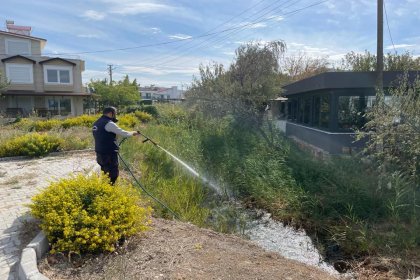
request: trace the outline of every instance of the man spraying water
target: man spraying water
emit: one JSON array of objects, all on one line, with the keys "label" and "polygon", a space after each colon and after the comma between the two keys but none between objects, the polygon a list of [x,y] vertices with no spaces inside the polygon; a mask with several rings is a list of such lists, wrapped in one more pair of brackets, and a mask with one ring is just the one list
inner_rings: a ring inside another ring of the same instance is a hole
[{"label": "man spraying water", "polygon": [[119,135],[123,137],[129,137],[139,135],[139,132],[133,131],[126,131],[120,128],[116,123],[118,121],[116,117],[117,111],[116,107],[107,107],[103,110],[103,114],[93,125],[92,131],[95,141],[95,150],[97,158],[97,163],[101,166],[101,170],[109,176],[112,184],[114,184],[119,175],[118,160],[118,155],[119,145],[118,147],[116,136]]}]

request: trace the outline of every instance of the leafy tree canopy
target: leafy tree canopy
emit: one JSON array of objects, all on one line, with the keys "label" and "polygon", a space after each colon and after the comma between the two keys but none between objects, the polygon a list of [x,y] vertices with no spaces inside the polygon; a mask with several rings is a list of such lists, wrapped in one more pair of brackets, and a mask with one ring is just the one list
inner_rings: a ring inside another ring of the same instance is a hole
[{"label": "leafy tree canopy", "polygon": [[[343,58],[339,70],[362,71],[376,71],[376,55],[366,51],[363,54],[352,51],[352,52],[346,54],[345,58]],[[384,56],[384,71],[397,71],[416,70],[420,70],[420,57],[415,58],[411,53],[407,52],[401,54],[397,54],[389,53]]]},{"label": "leafy tree canopy", "polygon": [[280,78],[283,84],[293,82],[307,78],[321,73],[326,72],[330,69],[330,64],[328,61],[327,57],[311,57],[306,54],[302,52],[298,52],[298,53],[290,56],[286,56],[280,61],[281,73]]},{"label": "leafy tree canopy", "polygon": [[280,94],[281,90],[280,84],[278,79],[279,73],[279,60],[285,49],[285,43],[281,41],[273,41],[265,44],[258,42],[251,42],[245,45],[240,46],[236,51],[236,56],[233,62],[227,69],[221,64],[216,63],[208,66],[200,65],[200,78],[194,78],[192,85],[186,95],[187,101],[198,107],[204,114],[214,116],[222,116],[231,115],[240,123],[261,132],[265,136],[261,128],[264,111],[270,99],[276,98]]},{"label": "leafy tree canopy", "polygon": [[137,83],[135,78],[131,83],[127,74],[122,80],[108,84],[107,79],[101,80],[91,80],[88,86],[90,90],[99,96],[99,100],[102,106],[116,106],[116,107],[132,105],[136,104],[139,100],[140,96]]}]

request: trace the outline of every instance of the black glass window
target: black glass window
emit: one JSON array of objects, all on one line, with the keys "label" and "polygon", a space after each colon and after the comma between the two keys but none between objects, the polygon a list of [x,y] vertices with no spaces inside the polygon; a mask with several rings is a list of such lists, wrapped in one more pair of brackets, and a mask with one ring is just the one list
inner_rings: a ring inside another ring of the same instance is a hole
[{"label": "black glass window", "polygon": [[327,95],[319,95],[314,97],[313,116],[313,125],[317,127],[325,128],[329,128],[330,114],[330,97]]},{"label": "black glass window", "polygon": [[339,96],[338,103],[338,128],[346,130],[353,130],[362,128],[365,123],[365,113],[367,102],[369,101],[368,98],[361,96]]}]

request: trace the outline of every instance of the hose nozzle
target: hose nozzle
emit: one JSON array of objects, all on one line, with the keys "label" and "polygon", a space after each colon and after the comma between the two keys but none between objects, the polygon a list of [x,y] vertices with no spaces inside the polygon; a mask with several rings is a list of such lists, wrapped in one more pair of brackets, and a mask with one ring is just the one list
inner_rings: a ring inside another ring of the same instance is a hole
[{"label": "hose nozzle", "polygon": [[145,136],[145,140],[142,141],[142,143],[145,143],[149,141],[153,144],[157,146],[158,144],[148,137],[139,131],[137,131],[137,133],[143,136],[144,138]]}]

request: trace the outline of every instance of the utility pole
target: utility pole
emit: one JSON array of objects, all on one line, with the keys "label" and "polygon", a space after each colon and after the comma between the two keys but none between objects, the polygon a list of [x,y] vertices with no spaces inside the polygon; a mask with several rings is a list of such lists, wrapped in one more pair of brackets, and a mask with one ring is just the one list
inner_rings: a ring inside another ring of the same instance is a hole
[{"label": "utility pole", "polygon": [[108,67],[108,71],[110,79],[110,85],[112,85],[112,71],[115,69],[112,64],[109,64]]},{"label": "utility pole", "polygon": [[377,90],[381,91],[382,93],[383,89],[383,66],[384,68],[383,61],[383,9],[384,5],[383,0],[378,0],[377,3],[377,57],[377,64],[376,68],[377,76]]}]

